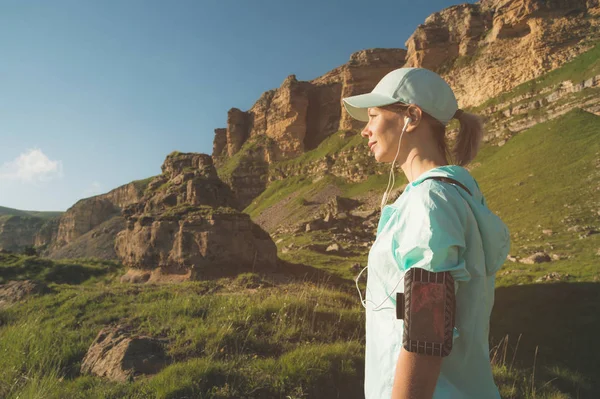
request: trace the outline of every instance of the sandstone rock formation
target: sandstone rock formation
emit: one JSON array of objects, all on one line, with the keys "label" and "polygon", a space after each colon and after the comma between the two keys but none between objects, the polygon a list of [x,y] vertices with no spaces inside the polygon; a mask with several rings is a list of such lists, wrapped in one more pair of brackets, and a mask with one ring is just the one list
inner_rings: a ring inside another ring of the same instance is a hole
[{"label": "sandstone rock formation", "polygon": [[35,237],[38,231],[41,229],[45,222],[42,218],[30,216],[2,216],[0,219],[0,250],[16,251],[20,251],[27,247],[32,247],[35,243]]},{"label": "sandstone rock formation", "polygon": [[[231,157],[238,152],[245,142],[257,136],[264,135],[274,140],[277,146],[268,154],[269,162],[293,158],[303,153],[307,148],[312,149],[332,133],[338,130],[351,129],[356,123],[341,112],[342,105],[341,98],[371,90],[384,75],[394,69],[404,65],[405,49],[372,49],[361,51],[351,55],[349,62],[310,82],[298,81],[294,75],[288,76],[279,88],[263,93],[247,113],[234,108],[228,114],[226,134],[227,144],[227,155]],[[213,157],[218,158],[223,152],[223,137],[222,129],[216,129],[215,134]]]},{"label": "sandstone rock formation", "polygon": [[227,129],[214,129],[215,135],[213,143],[213,154],[215,157],[219,157],[223,155],[223,151],[227,146]]},{"label": "sandstone rock formation", "polygon": [[[85,243],[80,238],[107,221],[119,215],[122,208],[139,200],[144,192],[147,182],[133,182],[114,189],[107,193],[80,200],[57,219],[50,220],[38,229],[34,237],[34,246],[44,248],[42,255],[57,258],[70,254],[81,256],[95,256],[102,257],[105,252],[108,259],[114,258],[114,253],[110,254],[111,250],[105,251],[100,254],[94,253],[95,243]],[[69,246],[77,240],[76,249]],[[83,250],[87,247],[90,251]]]},{"label": "sandstone rock formation", "polygon": [[242,270],[259,270],[272,269],[277,261],[275,245],[265,231],[251,221],[249,216],[236,210],[237,204],[228,186],[218,178],[211,157],[204,154],[189,154],[173,153],[167,157],[162,167],[163,173],[150,182],[146,195],[137,203],[129,206],[122,212],[127,221],[126,228],[116,237],[115,250],[125,264],[133,268],[132,274],[137,274],[141,271],[153,272],[149,279],[160,279],[164,276],[179,276],[183,279],[199,279],[218,274],[227,274]]},{"label": "sandstone rock formation", "polygon": [[408,49],[406,66],[425,67],[439,72],[452,86],[462,107],[478,105],[487,99],[509,90],[521,83],[530,80],[558,67],[590,47],[592,43],[600,37],[600,20],[598,16],[600,9],[597,1],[573,0],[554,1],[532,0],[484,0],[478,3],[454,6],[433,14],[426,19],[424,24],[420,25],[406,43]]},{"label": "sandstone rock formation", "polygon": [[376,83],[387,73],[402,66],[404,62],[405,51],[400,49],[372,49],[361,51],[351,55],[349,62],[310,82],[298,81],[294,75],[288,76],[279,88],[263,93],[255,104],[246,113],[236,109],[229,110],[226,134],[227,145],[223,144],[223,130],[216,129],[213,150],[214,165],[219,169],[246,144],[245,153],[238,157],[238,163],[221,176],[232,189],[242,209],[264,190],[267,183],[268,165],[274,162],[294,158],[309,150],[316,148],[323,140],[338,130],[358,129],[361,123],[351,119],[342,110],[341,98],[373,89]]},{"label": "sandstone rock formation", "polygon": [[163,348],[163,341],[143,336],[134,336],[124,326],[113,326],[104,328],[99,332],[86,354],[82,362],[81,369],[81,374],[91,374],[114,381],[121,382],[131,381],[137,376],[157,373],[168,363],[168,359]]}]

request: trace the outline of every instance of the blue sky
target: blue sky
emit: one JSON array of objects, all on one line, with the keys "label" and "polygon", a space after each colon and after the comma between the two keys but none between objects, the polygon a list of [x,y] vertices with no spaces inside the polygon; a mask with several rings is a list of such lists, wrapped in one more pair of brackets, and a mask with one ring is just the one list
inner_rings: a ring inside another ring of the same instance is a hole
[{"label": "blue sky", "polygon": [[81,198],[105,192],[131,181],[159,174],[164,157],[171,151],[211,153],[215,128],[226,127],[227,112],[231,107],[248,110],[264,91],[278,87],[288,75],[295,74],[299,80],[311,80],[346,62],[351,53],[367,48],[401,48],[417,26],[431,13],[462,2],[435,0],[417,2],[399,1],[277,1],[271,0],[169,1],[107,0],[85,1],[0,1],[0,206],[31,210],[66,210]]}]

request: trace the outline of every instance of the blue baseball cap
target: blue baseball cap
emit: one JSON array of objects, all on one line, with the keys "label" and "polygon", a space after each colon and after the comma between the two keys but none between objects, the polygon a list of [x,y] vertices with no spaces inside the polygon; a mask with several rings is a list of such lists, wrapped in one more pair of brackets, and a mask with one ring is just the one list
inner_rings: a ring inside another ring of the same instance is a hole
[{"label": "blue baseball cap", "polygon": [[390,72],[382,78],[373,90],[369,93],[343,98],[344,107],[353,118],[361,121],[368,122],[368,108],[385,106],[395,103],[413,104],[418,106],[425,112],[446,126],[453,117],[458,109],[458,105],[455,95],[448,83],[436,73],[424,68],[400,68]]}]

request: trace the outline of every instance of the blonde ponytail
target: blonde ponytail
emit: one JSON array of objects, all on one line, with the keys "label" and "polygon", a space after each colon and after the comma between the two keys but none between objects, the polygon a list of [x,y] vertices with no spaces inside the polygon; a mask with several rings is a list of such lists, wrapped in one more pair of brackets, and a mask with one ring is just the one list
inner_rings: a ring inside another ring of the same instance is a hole
[{"label": "blonde ponytail", "polygon": [[452,156],[454,163],[460,166],[465,166],[475,158],[478,152],[483,136],[483,123],[481,118],[477,115],[465,112],[459,109],[454,116],[460,122],[460,128],[454,145],[452,151]]}]

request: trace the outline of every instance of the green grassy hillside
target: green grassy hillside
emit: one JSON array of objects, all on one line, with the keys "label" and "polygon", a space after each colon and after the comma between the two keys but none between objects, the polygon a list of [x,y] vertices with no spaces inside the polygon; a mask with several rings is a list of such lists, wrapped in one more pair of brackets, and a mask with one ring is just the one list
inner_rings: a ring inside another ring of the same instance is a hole
[{"label": "green grassy hillside", "polygon": [[[359,398],[362,384],[362,315],[352,296],[318,282],[301,281],[273,284],[265,277],[245,273],[236,278],[171,285],[127,285],[116,283],[124,268],[111,262],[90,260],[57,262],[29,257],[0,254],[0,274],[6,279],[30,279],[50,284],[54,294],[36,297],[0,312],[0,398],[90,398],[179,398],[304,397],[327,398],[336,397]],[[115,321],[135,327],[135,332],[168,339],[171,364],[151,379],[142,378],[131,384],[110,383],[99,378],[79,375],[81,361],[91,342],[102,327]]]},{"label": "green grassy hillside", "polygon": [[25,211],[6,207],[0,206],[0,216],[27,216],[38,217],[42,219],[50,219],[61,215],[64,212],[44,211]]}]

